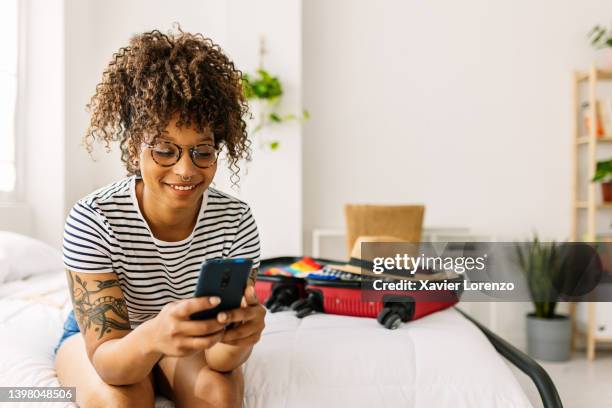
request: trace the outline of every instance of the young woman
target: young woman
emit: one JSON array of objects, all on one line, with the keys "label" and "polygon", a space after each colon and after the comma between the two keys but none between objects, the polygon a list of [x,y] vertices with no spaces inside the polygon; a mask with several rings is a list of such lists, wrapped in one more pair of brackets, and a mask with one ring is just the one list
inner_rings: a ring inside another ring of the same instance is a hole
[{"label": "young woman", "polygon": [[214,307],[220,300],[216,298],[192,298],[202,262],[208,259],[242,257],[251,258],[257,268],[259,261],[259,236],[250,209],[245,203],[210,187],[215,175],[219,150],[224,148],[235,177],[238,159],[249,158],[249,143],[243,118],[248,109],[241,88],[240,73],[217,45],[201,36],[182,32],[177,33],[167,35],[154,31],[136,36],[113,56],[90,103],[91,121],[85,140],[90,150],[94,141],[110,142],[119,141],[128,177],[96,191],[76,202],[67,219],[64,236],[64,258],[73,306],[57,351],[56,370],[62,386],[75,386],[77,402],[83,407],[153,406],[155,390],[173,400],[177,406],[220,407],[241,405],[243,389],[241,366],[249,356],[264,327],[265,309],[257,302],[252,285],[247,286],[241,308],[218,314],[216,319],[193,321],[188,318],[192,313]]}]

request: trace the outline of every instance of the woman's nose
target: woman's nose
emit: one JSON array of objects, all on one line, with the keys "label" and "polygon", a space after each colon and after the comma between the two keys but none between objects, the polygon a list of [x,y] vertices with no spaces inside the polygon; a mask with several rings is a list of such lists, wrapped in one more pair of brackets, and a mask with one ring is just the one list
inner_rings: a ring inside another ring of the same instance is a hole
[{"label": "woman's nose", "polygon": [[179,160],[173,167],[175,174],[176,174],[184,179],[192,178],[197,172],[197,168],[194,164],[189,154],[189,151],[184,151]]}]

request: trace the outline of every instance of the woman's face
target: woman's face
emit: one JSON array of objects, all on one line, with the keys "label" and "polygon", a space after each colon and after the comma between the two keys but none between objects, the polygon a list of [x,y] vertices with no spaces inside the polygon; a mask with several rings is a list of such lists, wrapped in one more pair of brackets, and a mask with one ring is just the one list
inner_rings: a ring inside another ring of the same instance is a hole
[{"label": "woman's face", "polygon": [[208,168],[197,167],[193,162],[189,154],[189,147],[204,143],[214,145],[214,137],[211,131],[207,129],[203,132],[199,132],[193,128],[187,127],[177,128],[176,123],[178,116],[174,116],[167,125],[165,134],[161,136],[161,140],[168,141],[181,146],[183,150],[179,161],[169,167],[163,167],[154,160],[151,153],[151,148],[143,144],[141,148],[140,159],[140,169],[146,192],[147,200],[153,199],[156,204],[166,208],[182,209],[199,206],[201,197],[212,181],[216,172],[217,166],[216,162]]}]

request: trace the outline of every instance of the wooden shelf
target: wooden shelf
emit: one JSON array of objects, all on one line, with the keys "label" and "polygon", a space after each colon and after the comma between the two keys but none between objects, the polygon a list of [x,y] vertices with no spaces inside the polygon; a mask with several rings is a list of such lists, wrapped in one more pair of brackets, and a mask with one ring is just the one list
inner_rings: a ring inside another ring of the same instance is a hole
[{"label": "wooden shelf", "polygon": [[[596,209],[612,209],[612,203],[600,203],[596,204]],[[584,201],[580,201],[575,203],[576,208],[580,209],[584,209],[588,208],[588,203]]]},{"label": "wooden shelf", "polygon": [[[612,134],[607,134],[603,137],[597,138],[594,133],[586,136],[582,133],[580,125],[583,121],[583,114],[581,93],[586,92],[588,104],[588,116],[595,121],[598,90],[598,86],[603,82],[612,80],[612,69],[597,69],[593,63],[588,71],[575,71],[572,84],[573,118],[572,159],[573,163],[572,180],[572,211],[571,241],[575,242],[581,239],[594,240],[597,235],[597,223],[600,210],[612,210],[612,203],[603,203],[598,192],[598,185],[590,181],[596,173],[598,150],[603,150],[605,144],[612,142]],[[587,350],[587,357],[590,361],[595,358],[595,347],[598,342],[608,341],[608,338],[597,338],[596,333],[595,307],[594,303],[588,303],[587,334],[586,338]],[[570,308],[570,314],[572,318],[572,347],[575,347],[575,338],[578,334],[576,322],[575,303],[571,303]],[[584,163],[586,167],[586,174],[579,172]],[[578,221],[583,218],[585,222]],[[580,88],[586,88],[583,92]]]},{"label": "wooden shelf", "polygon": [[[605,70],[597,69],[596,71],[597,79],[600,80],[612,80],[612,70]],[[589,77],[589,72],[578,71],[574,74],[576,75],[576,80],[579,81],[577,82],[588,81]]]},{"label": "wooden shelf", "polygon": [[[601,343],[612,343],[612,337],[599,336],[595,335],[594,338],[595,341]],[[575,330],[577,335],[585,337],[589,336],[588,335],[584,330],[580,328],[576,328]]]},{"label": "wooden shelf", "polygon": [[[612,142],[612,135],[605,135],[607,136],[595,138],[596,143],[608,143]],[[584,137],[579,137],[575,142],[579,145],[588,144],[590,139],[589,136],[582,136]]]}]

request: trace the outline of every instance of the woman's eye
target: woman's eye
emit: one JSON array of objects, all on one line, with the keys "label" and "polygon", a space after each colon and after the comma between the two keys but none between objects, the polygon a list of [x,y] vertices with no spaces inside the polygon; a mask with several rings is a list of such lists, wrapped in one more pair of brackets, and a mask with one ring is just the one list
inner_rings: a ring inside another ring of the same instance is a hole
[{"label": "woman's eye", "polygon": [[212,157],[212,154],[209,152],[195,152],[195,154],[196,158],[203,159],[207,159]]},{"label": "woman's eye", "polygon": [[167,150],[162,149],[158,150],[155,150],[155,154],[161,156],[166,157],[170,157],[174,156],[174,152],[171,150]]}]

